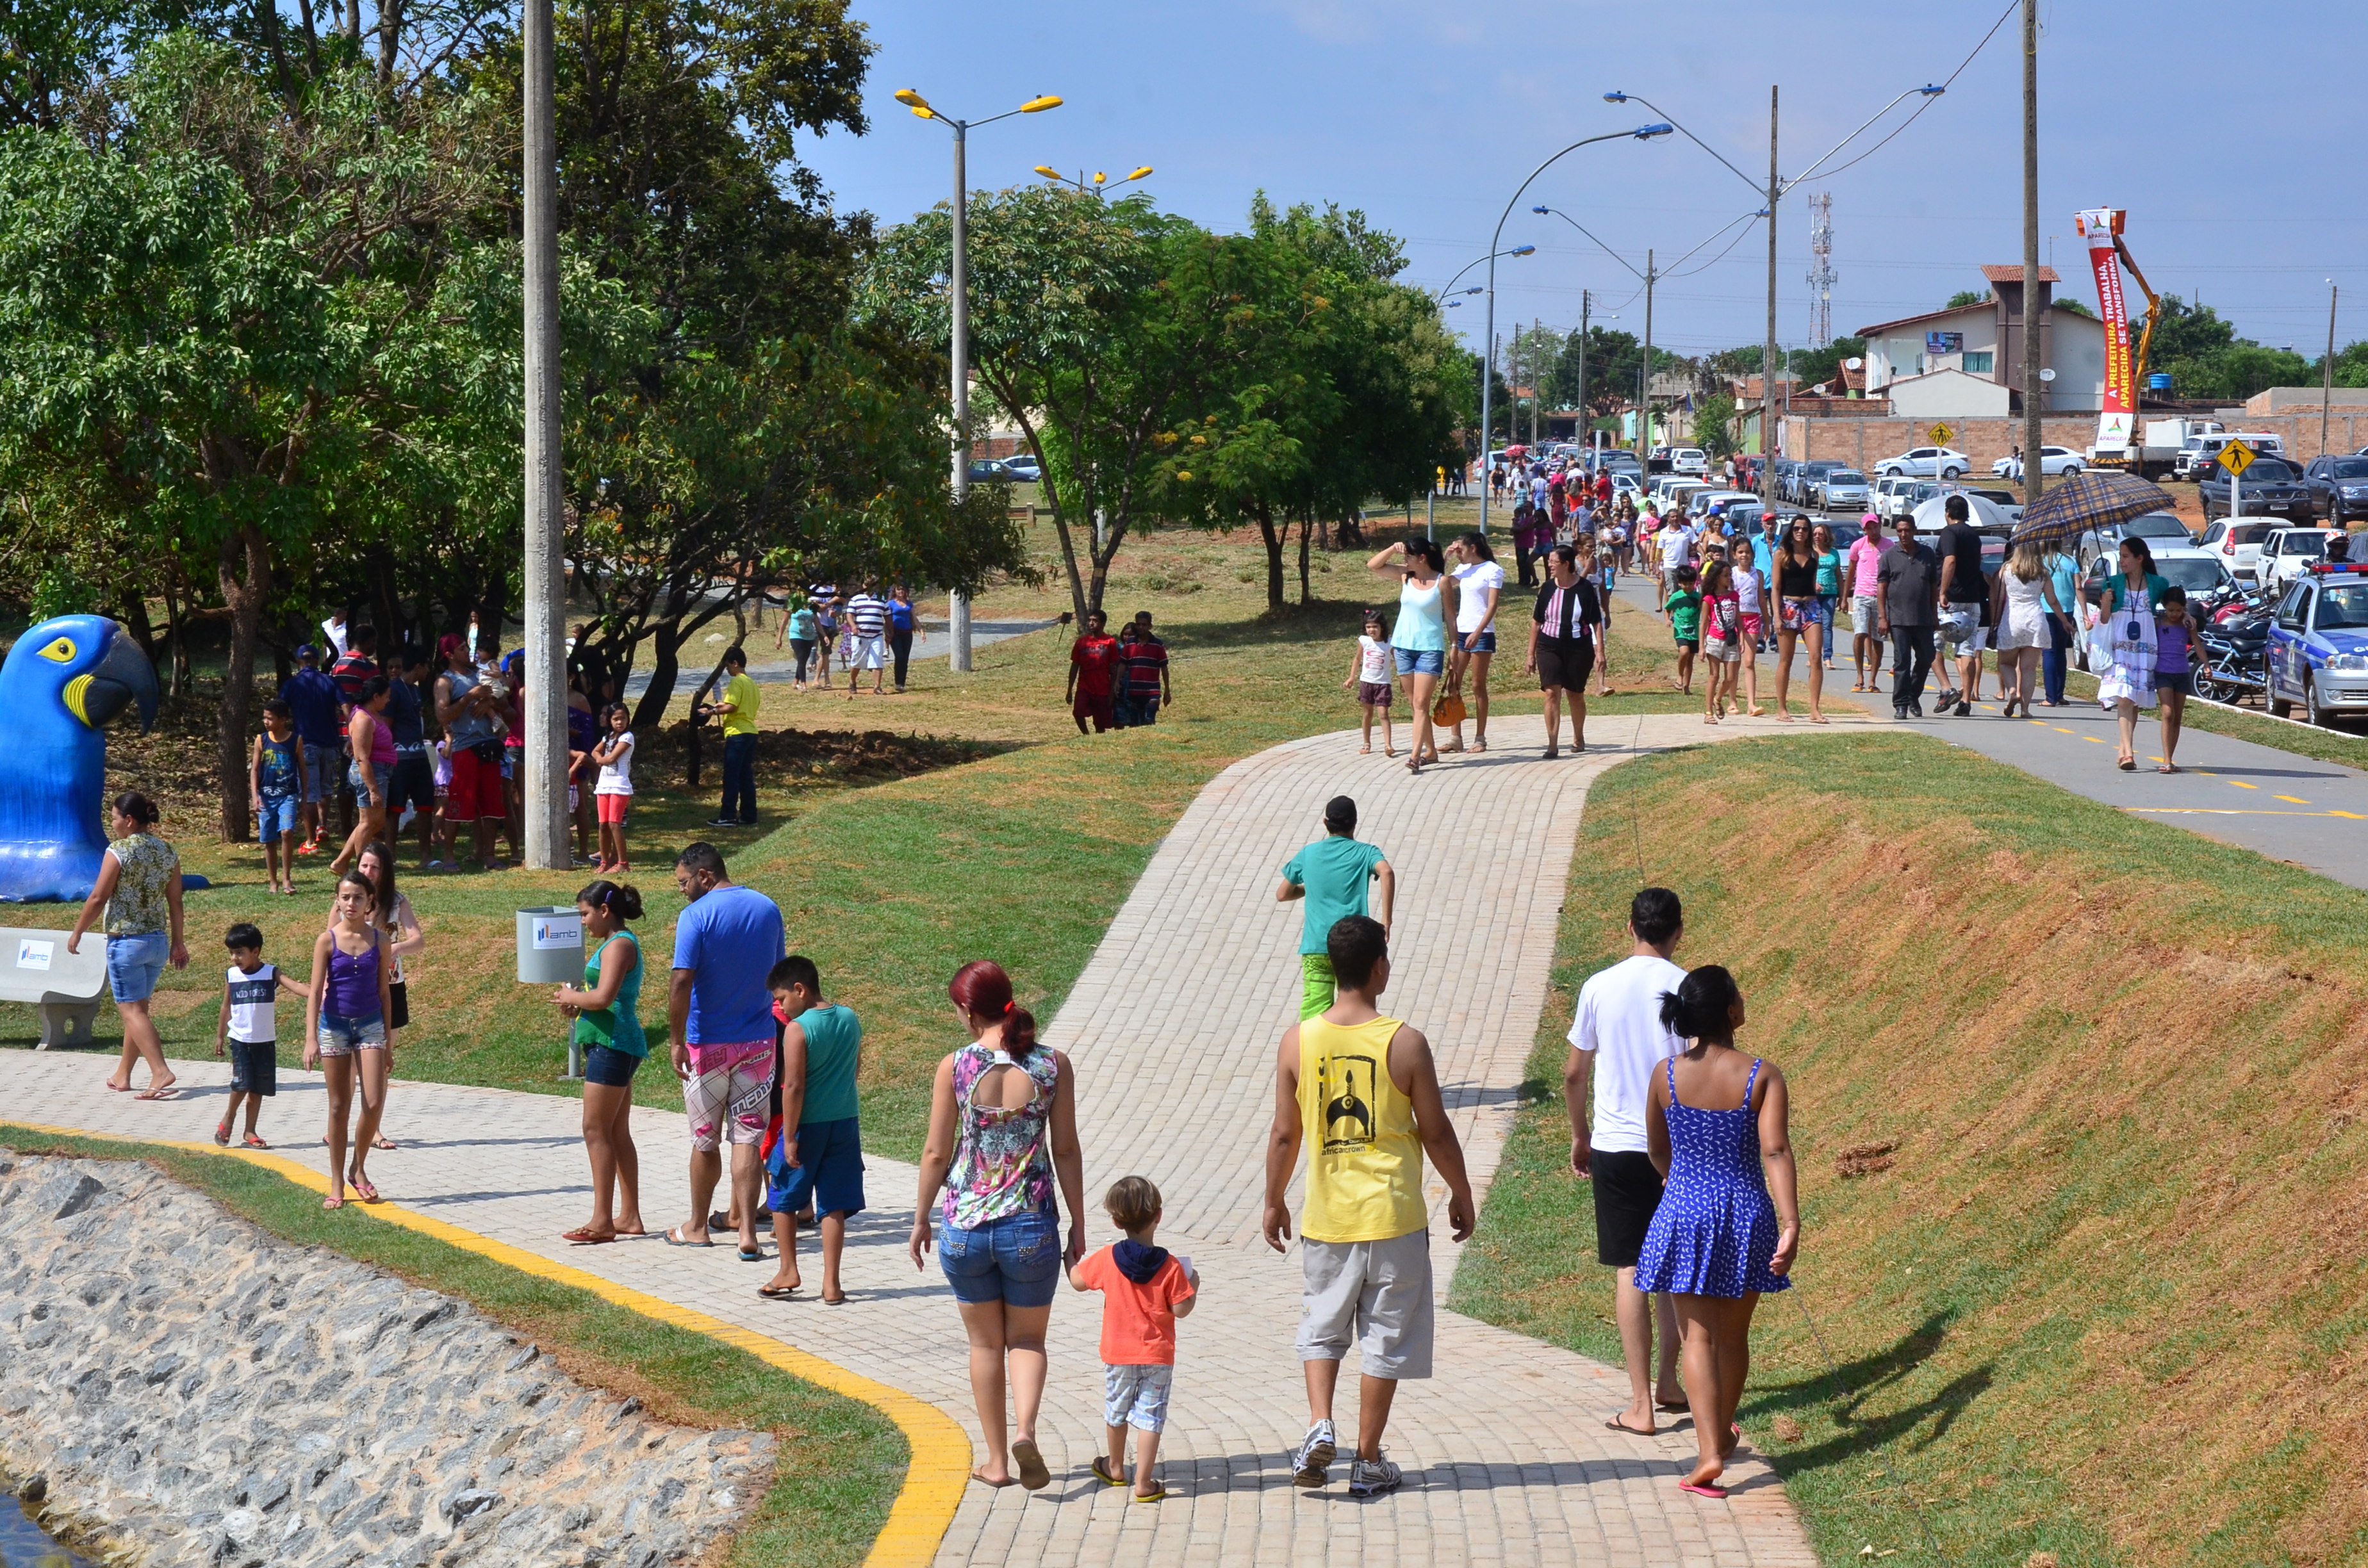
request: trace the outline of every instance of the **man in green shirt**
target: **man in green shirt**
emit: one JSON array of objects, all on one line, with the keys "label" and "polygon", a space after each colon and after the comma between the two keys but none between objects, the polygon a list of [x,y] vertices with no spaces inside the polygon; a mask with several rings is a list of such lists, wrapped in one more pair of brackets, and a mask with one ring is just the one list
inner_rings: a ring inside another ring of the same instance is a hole
[{"label": "man in green shirt", "polygon": [[765,1164],[779,1261],[777,1275],[757,1292],[768,1299],[787,1299],[803,1284],[795,1259],[798,1221],[810,1212],[818,1218],[823,1255],[822,1301],[831,1306],[848,1300],[839,1277],[848,1218],[865,1210],[856,1079],[862,1029],[852,1009],[823,1001],[816,965],[808,958],[793,954],[778,960],[768,976],[776,1015],[783,1022],[778,1078],[780,1100]]},{"label": "man in green shirt", "polygon": [[1355,838],[1358,812],[1353,799],[1338,795],[1326,803],[1323,818],[1327,835],[1304,846],[1283,867],[1275,895],[1277,902],[1306,901],[1300,950],[1303,972],[1302,1022],[1321,1013],[1334,1004],[1336,984],[1326,942],[1334,924],[1349,915],[1368,915],[1367,883],[1379,881],[1379,921],[1386,933],[1392,922],[1395,872],[1379,847]]},{"label": "man in green shirt", "polygon": [[757,745],[757,716],[761,704],[760,687],[747,674],[745,649],[734,644],[723,657],[726,676],[722,700],[707,705],[705,714],[721,720],[724,741],[722,806],[717,818],[707,824],[713,828],[756,824],[755,767]]}]

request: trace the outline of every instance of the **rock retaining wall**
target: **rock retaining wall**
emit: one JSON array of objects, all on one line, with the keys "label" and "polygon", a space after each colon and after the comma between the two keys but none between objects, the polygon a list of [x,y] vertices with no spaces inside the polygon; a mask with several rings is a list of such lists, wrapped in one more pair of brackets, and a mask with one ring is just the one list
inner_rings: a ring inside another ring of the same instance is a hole
[{"label": "rock retaining wall", "polygon": [[694,1560],[731,1529],[768,1483],[775,1440],[767,1433],[688,1430],[649,1419],[637,1403],[575,1384],[531,1346],[454,1300],[407,1285],[325,1250],[289,1245],[140,1164],[20,1157],[0,1148],[0,1467],[45,1483],[47,1507],[105,1527],[111,1556],[145,1564],[291,1568],[577,1564],[646,1568]]}]

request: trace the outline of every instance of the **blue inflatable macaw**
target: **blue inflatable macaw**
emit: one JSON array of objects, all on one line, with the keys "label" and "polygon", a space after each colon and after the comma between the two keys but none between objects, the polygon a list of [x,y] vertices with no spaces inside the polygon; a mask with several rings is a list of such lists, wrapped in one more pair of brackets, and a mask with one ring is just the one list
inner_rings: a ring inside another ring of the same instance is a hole
[{"label": "blue inflatable macaw", "polygon": [[153,665],[126,628],[108,617],[75,615],[50,619],[31,628],[12,645],[0,667],[0,716],[6,716],[7,744],[0,758],[0,902],[78,901],[89,895],[105,849],[105,725],[136,703],[143,733],[153,727],[160,695]]}]

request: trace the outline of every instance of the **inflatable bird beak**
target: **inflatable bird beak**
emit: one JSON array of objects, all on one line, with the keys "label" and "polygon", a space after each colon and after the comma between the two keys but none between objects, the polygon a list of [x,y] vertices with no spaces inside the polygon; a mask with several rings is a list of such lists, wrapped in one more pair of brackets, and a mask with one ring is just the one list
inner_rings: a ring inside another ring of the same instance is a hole
[{"label": "inflatable bird beak", "polygon": [[65,704],[77,719],[93,728],[103,728],[136,700],[142,734],[152,731],[159,701],[159,689],[154,667],[127,630],[118,623],[102,661],[91,671],[70,681],[64,692]]}]

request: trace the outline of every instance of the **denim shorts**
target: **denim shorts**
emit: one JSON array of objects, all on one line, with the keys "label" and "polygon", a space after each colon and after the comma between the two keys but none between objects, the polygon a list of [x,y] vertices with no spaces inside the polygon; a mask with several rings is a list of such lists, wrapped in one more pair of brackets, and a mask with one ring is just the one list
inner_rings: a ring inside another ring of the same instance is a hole
[{"label": "denim shorts", "polygon": [[1474,632],[1460,632],[1457,639],[1459,647],[1468,653],[1485,653],[1493,654],[1497,650],[1497,635],[1492,629]]},{"label": "denim shorts", "polygon": [[[370,781],[363,775],[361,763],[349,761],[347,780],[359,800],[366,803],[370,797]],[[392,764],[372,763],[371,767],[375,778],[378,798],[382,802],[389,797],[393,768]]]},{"label": "denim shorts", "polygon": [[358,1018],[342,1017],[324,1010],[319,1017],[317,1033],[318,1053],[324,1058],[351,1055],[361,1050],[385,1050],[387,1045],[384,1018],[379,1013]]},{"label": "denim shorts", "polygon": [[161,931],[108,937],[106,941],[106,961],[113,999],[120,1004],[150,1000],[170,956],[170,934]]},{"label": "denim shorts", "polygon": [[261,796],[257,825],[258,837],[267,841],[298,831],[301,797],[296,791],[284,794],[265,793]]},{"label": "denim shorts", "polygon": [[1423,675],[1437,676],[1444,672],[1446,655],[1444,650],[1420,650],[1404,647],[1392,647],[1398,676]]},{"label": "denim shorts", "polygon": [[301,778],[302,800],[309,803],[318,804],[334,798],[349,761],[341,745],[336,744],[316,745],[308,741],[304,744]]},{"label": "denim shorts", "polygon": [[1046,1307],[1053,1301],[1062,1269],[1062,1248],[1055,1216],[1048,1210],[1010,1215],[971,1229],[945,1225],[938,1241],[941,1266],[957,1301],[966,1305],[998,1301],[1019,1308]]},{"label": "denim shorts", "polygon": [[594,1044],[586,1048],[584,1059],[584,1079],[585,1083],[614,1087],[629,1086],[643,1058],[603,1045]]}]

